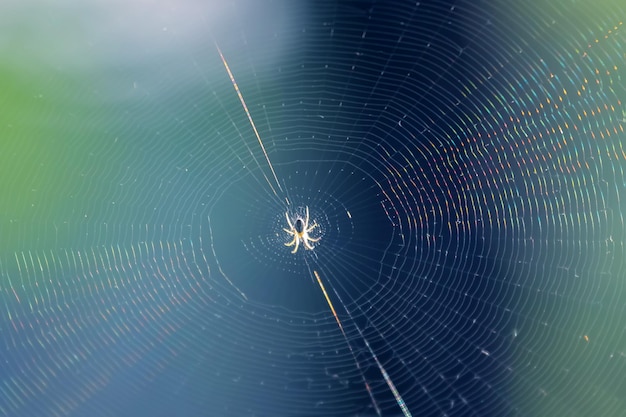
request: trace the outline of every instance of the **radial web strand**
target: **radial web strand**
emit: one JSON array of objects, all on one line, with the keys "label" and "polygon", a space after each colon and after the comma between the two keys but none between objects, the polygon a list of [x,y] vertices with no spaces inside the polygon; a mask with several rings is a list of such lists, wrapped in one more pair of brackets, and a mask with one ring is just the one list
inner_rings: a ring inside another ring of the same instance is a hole
[{"label": "radial web strand", "polygon": [[97,0],[73,10],[10,2],[0,7],[0,22],[8,35],[0,47],[3,65],[0,231],[0,416],[100,417],[149,415],[286,417],[623,415],[626,366],[626,279],[624,219],[626,197],[625,16],[624,1],[478,2],[474,1],[296,2],[182,2],[149,5]]}]

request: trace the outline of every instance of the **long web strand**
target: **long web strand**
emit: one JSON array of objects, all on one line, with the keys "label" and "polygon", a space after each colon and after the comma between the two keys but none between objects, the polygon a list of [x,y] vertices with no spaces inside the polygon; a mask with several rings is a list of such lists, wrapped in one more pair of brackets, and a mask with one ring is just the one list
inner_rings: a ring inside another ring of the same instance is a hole
[{"label": "long web strand", "polygon": [[374,397],[370,386],[365,377],[359,362],[345,333],[342,325],[337,315],[333,305],[322,282],[318,272],[314,270],[313,272],[322,291],[341,332],[344,338],[363,380],[363,382],[370,397],[372,403],[378,416],[381,417],[382,415],[379,407]]},{"label": "long web strand", "polygon": [[[394,397],[398,405],[401,409],[405,417],[413,417],[398,390],[374,352],[359,326],[358,326],[347,307],[335,289],[333,288],[335,294],[354,325],[369,351]],[[340,323],[335,311],[331,304],[331,308],[331,309],[338,323]],[[323,289],[327,301],[330,305],[331,303],[326,291]],[[341,331],[343,332],[346,338],[343,328],[340,324]],[[318,281],[321,283],[318,276]]]},{"label": "long web strand", "polygon": [[[242,105],[257,139],[260,146],[271,171],[278,187],[281,192],[283,191],[281,187],[274,169],[258,132],[241,92],[231,71],[226,60],[223,55],[221,50],[215,41],[215,45],[224,66],[227,72]],[[268,183],[274,194],[278,197],[278,195],[273,185],[272,185],[268,179]]]}]

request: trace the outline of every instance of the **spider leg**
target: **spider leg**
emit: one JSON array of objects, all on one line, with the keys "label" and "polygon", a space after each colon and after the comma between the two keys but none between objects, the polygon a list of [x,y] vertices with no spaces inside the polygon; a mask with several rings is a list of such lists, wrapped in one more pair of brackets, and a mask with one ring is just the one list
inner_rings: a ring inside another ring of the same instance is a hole
[{"label": "spider leg", "polygon": [[283,244],[286,246],[290,246],[297,245],[298,237],[296,236],[294,236],[293,240],[289,241],[291,242],[285,243]]},{"label": "spider leg", "polygon": [[295,239],[294,237],[295,242],[295,246],[291,253],[294,254],[297,252],[299,245],[300,238],[296,235]]},{"label": "spider leg", "polygon": [[313,238],[308,235],[308,233],[309,233],[315,229],[318,225],[319,224],[315,223],[313,225],[306,230],[307,235],[307,239],[310,241],[315,242],[319,241],[321,237]]},{"label": "spider leg", "polygon": [[315,223],[314,224],[306,229],[307,234],[308,233],[315,229],[318,225],[319,224]]},{"label": "spider leg", "polygon": [[287,222],[288,222],[289,227],[291,230],[295,230],[295,228],[291,221],[289,217],[288,212],[285,213],[285,214]]},{"label": "spider leg", "polygon": [[314,248],[309,242],[310,239],[307,239],[303,240],[303,245],[304,245],[306,249],[311,250],[315,249]]}]

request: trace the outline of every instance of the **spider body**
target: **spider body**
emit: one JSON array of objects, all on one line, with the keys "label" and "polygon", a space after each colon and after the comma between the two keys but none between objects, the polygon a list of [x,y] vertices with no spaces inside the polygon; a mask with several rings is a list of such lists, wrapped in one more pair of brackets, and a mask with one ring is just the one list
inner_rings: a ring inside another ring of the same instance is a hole
[{"label": "spider body", "polygon": [[305,218],[299,217],[298,216],[294,222],[290,219],[288,211],[285,214],[289,228],[284,228],[282,229],[294,238],[291,241],[285,244],[285,246],[293,246],[292,254],[295,254],[301,245],[306,249],[311,250],[315,249],[312,243],[318,242],[321,237],[312,238],[309,234],[318,226],[316,222],[309,226],[309,211],[308,206],[305,209]]}]

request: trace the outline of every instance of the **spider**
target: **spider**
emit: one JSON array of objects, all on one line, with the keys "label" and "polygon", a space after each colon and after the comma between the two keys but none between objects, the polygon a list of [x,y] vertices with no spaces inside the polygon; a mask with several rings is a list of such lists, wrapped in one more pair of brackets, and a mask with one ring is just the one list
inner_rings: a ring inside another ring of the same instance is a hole
[{"label": "spider", "polygon": [[284,244],[287,246],[294,246],[294,249],[291,251],[292,255],[296,253],[301,242],[305,249],[313,250],[314,246],[311,244],[319,241],[321,237],[313,238],[308,234],[318,226],[316,222],[309,226],[309,212],[308,205],[305,209],[306,213],[305,218],[298,216],[293,224],[290,218],[288,212],[286,212],[286,219],[290,229],[284,228],[282,229],[294,238],[289,242]]}]

